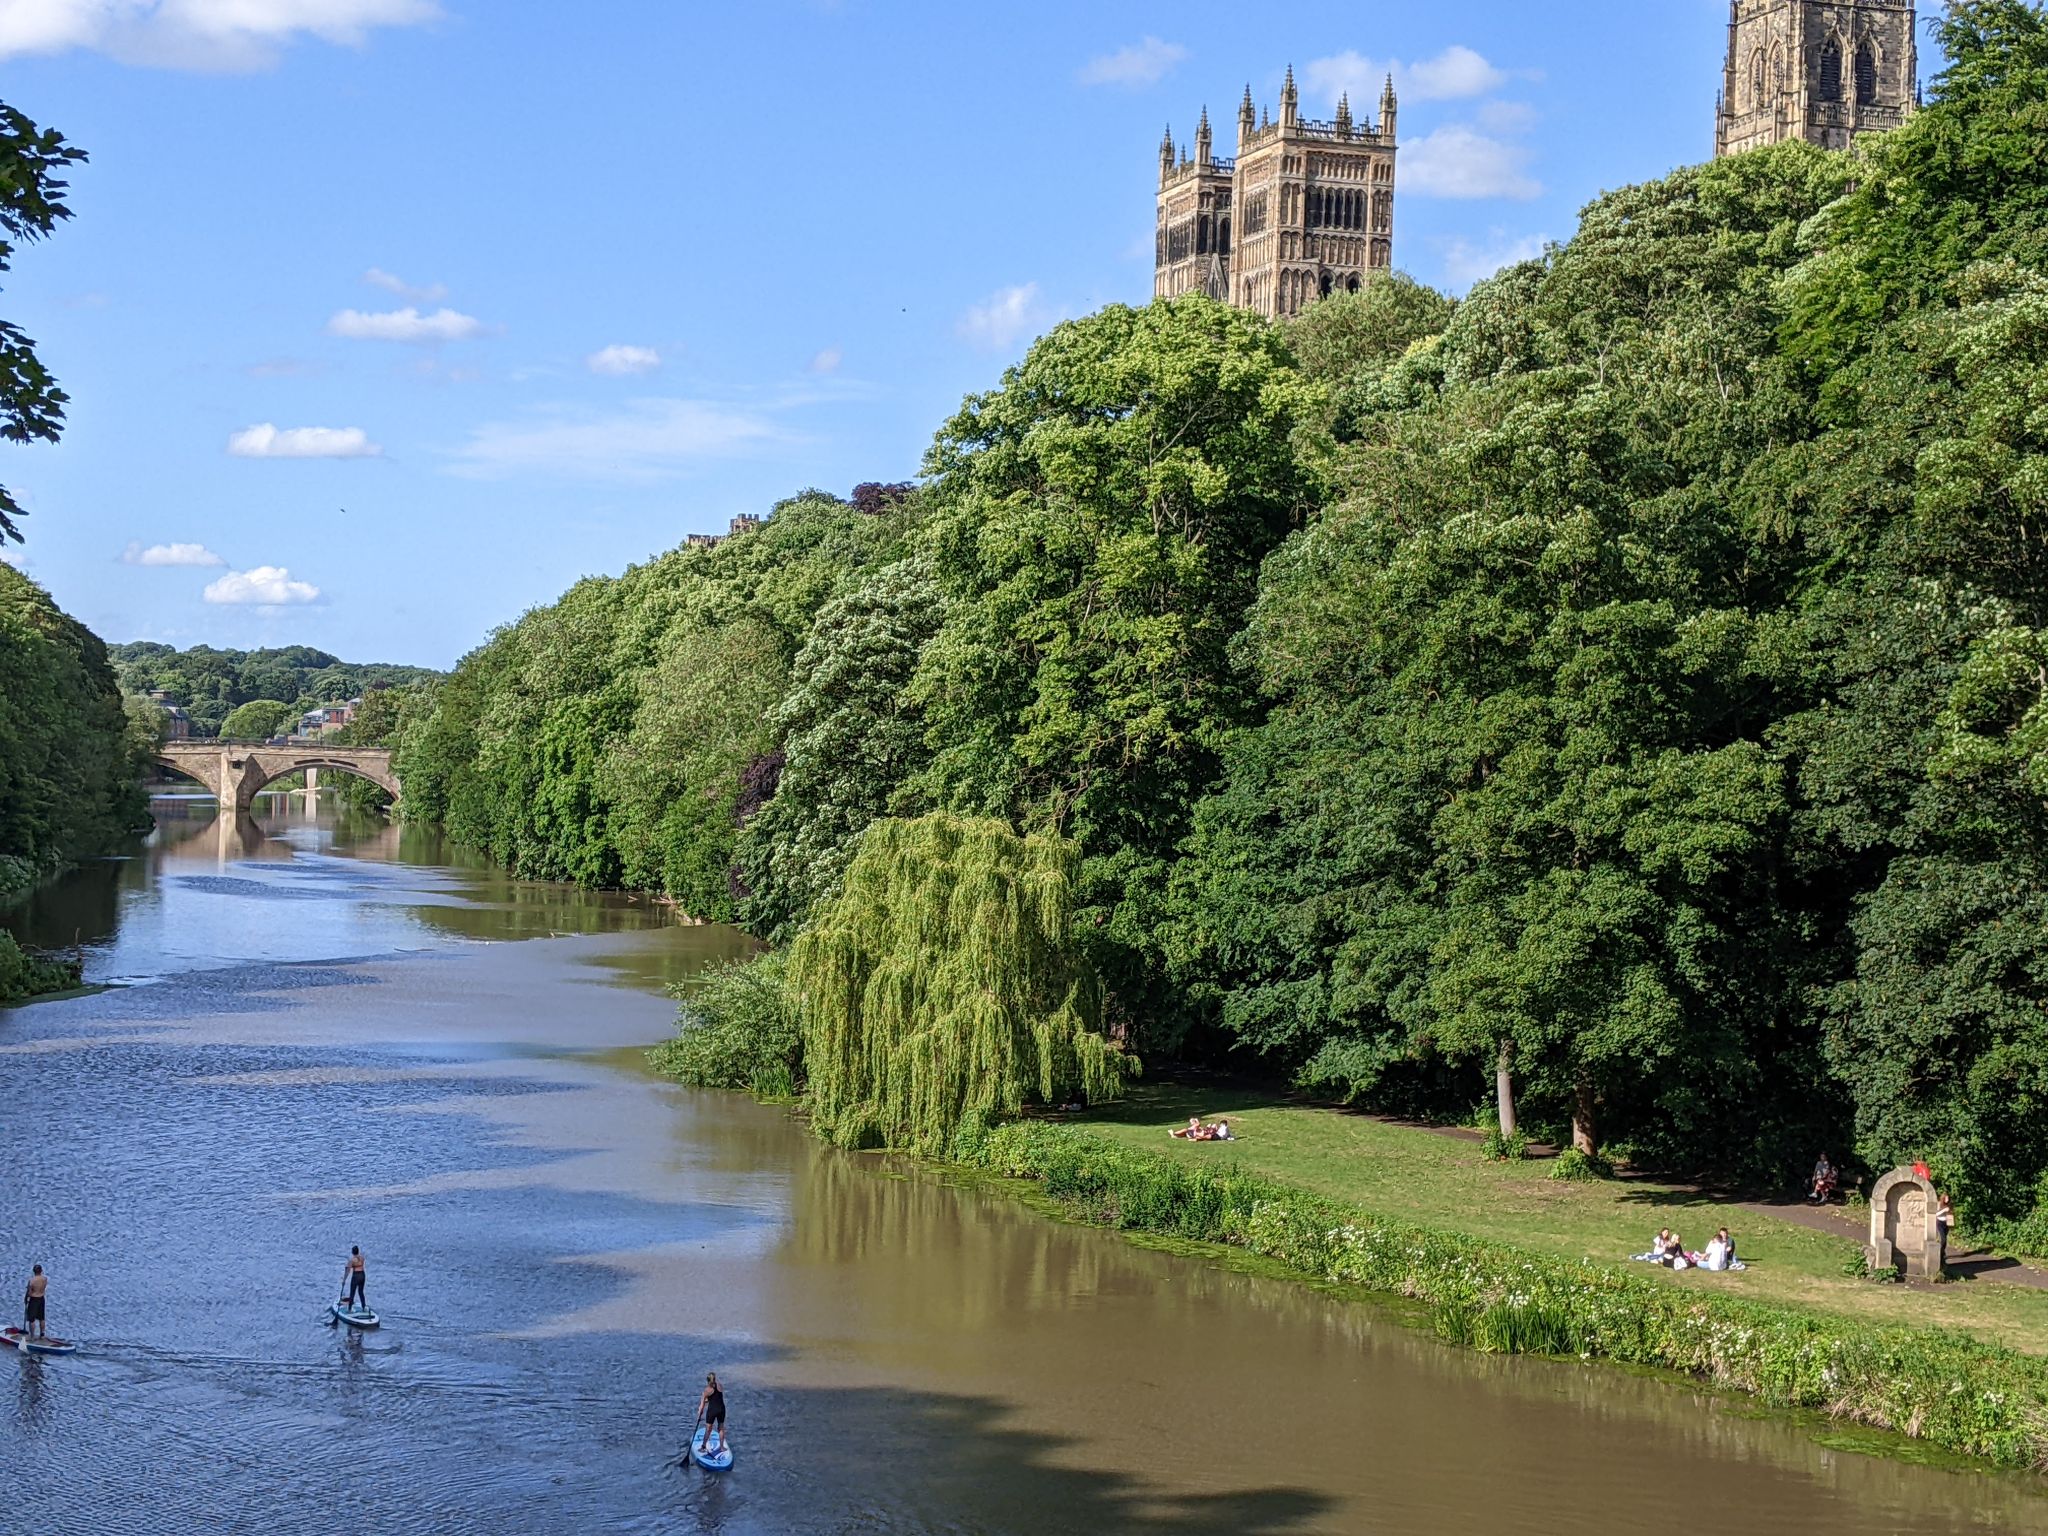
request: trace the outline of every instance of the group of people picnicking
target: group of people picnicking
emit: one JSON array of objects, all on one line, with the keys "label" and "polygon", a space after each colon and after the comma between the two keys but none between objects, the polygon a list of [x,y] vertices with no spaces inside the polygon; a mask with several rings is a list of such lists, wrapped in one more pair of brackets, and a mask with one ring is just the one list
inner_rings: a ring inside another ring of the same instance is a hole
[{"label": "group of people picnicking", "polygon": [[1735,1241],[1728,1228],[1722,1226],[1702,1251],[1687,1250],[1682,1239],[1669,1228],[1661,1229],[1648,1252],[1631,1256],[1634,1261],[1655,1263],[1677,1270],[1696,1268],[1715,1272],[1746,1269],[1746,1265],[1737,1255]]},{"label": "group of people picnicking", "polygon": [[1170,1129],[1168,1133],[1171,1137],[1194,1142],[1231,1141],[1235,1139],[1227,1119],[1220,1118],[1213,1123],[1206,1123],[1198,1116],[1191,1116],[1187,1126]]}]

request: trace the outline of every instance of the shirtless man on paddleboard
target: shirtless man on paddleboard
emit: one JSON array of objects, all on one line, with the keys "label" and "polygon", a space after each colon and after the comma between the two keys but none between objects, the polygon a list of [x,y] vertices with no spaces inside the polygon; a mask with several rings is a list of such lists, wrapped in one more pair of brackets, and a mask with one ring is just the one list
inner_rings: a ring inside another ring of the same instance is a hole
[{"label": "shirtless man on paddleboard", "polygon": [[358,1246],[352,1246],[345,1267],[343,1301],[354,1310],[365,1311],[366,1265]]},{"label": "shirtless man on paddleboard", "polygon": [[35,1264],[25,1292],[24,1313],[24,1331],[28,1337],[47,1337],[45,1318],[48,1280],[40,1264]]}]

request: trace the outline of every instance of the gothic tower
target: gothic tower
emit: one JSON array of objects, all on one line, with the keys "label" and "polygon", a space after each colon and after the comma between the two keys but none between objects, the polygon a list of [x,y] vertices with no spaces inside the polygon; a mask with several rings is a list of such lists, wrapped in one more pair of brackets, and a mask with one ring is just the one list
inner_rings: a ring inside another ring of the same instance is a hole
[{"label": "gothic tower", "polygon": [[1798,137],[1828,148],[1845,149],[1857,134],[1896,128],[1913,109],[1916,95],[1917,63],[1913,0],[1731,0],[1726,72],[1717,114],[1717,155],[1726,155]]},{"label": "gothic tower", "polygon": [[1270,317],[1296,314],[1306,302],[1340,289],[1355,290],[1375,272],[1391,268],[1398,103],[1389,77],[1376,118],[1355,119],[1346,95],[1329,122],[1304,118],[1290,67],[1281,94],[1277,122],[1255,114],[1249,86],[1238,109],[1235,158],[1216,158],[1205,109],[1191,158],[1176,151],[1170,132],[1162,144],[1157,209],[1155,297],[1198,291]]}]

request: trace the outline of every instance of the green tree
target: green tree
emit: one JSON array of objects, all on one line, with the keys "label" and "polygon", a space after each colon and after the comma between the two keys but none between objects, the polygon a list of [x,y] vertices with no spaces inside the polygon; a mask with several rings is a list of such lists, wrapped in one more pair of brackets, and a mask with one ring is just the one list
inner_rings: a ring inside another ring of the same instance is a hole
[{"label": "green tree", "polygon": [[1255,717],[1257,700],[1227,651],[1255,592],[1259,564],[1315,501],[1290,447],[1292,429],[1316,408],[1316,394],[1291,367],[1282,338],[1260,318],[1193,296],[1134,310],[1117,305],[1044,336],[995,392],[973,397],[941,431],[926,464],[937,478],[931,547],[947,618],[926,649],[909,697],[926,714],[935,755],[921,782],[932,803],[1069,838],[1080,848],[1077,921],[1108,988],[1113,1029],[1171,1039],[1177,1015],[1159,986],[1153,931],[1165,878],[1195,800],[1213,777],[1224,732]]},{"label": "green tree", "polygon": [[749,930],[777,944],[793,937],[818,900],[833,890],[865,826],[885,815],[904,811],[902,788],[929,759],[923,714],[905,694],[924,649],[939,627],[944,607],[927,561],[910,560],[885,567],[820,610],[793,665],[791,685],[770,720],[783,760],[774,796],[747,825],[740,847],[741,878],[749,893],[742,910]]},{"label": "green tree", "polygon": [[[40,128],[14,108],[0,102],[0,275],[10,269],[17,246],[48,236],[72,211],[65,203],[67,185],[60,173],[87,159],[85,153],[68,144],[54,131]],[[67,397],[35,352],[35,343],[13,324],[0,319],[0,439],[20,443],[56,440],[60,434]],[[0,486],[0,541],[22,539],[16,520],[24,511],[4,486]]]},{"label": "green tree", "polygon": [[146,737],[134,727],[100,640],[58,608],[36,584],[10,566],[0,565],[0,897],[11,896],[79,859],[108,853],[149,823],[140,786]]},{"label": "green tree", "polygon": [[299,712],[293,704],[263,697],[238,705],[224,717],[218,731],[224,740],[261,741],[280,733],[288,725],[295,723]]},{"label": "green tree", "polygon": [[1136,1063],[1099,1034],[1099,990],[1073,934],[1073,850],[1050,835],[1018,836],[996,821],[965,821],[940,813],[912,821],[884,820],[867,829],[837,895],[826,902],[790,950],[786,983],[805,1026],[803,1054],[814,1124],[839,1145],[941,1150],[959,1130],[1017,1115],[1030,1100],[1054,1105],[1076,1094],[1096,1103],[1116,1096]]}]

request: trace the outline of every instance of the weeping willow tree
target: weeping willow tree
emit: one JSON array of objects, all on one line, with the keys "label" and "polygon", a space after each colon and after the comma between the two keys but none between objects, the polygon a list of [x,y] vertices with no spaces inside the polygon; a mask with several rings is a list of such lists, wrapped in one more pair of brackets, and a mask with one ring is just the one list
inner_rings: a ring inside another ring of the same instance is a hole
[{"label": "weeping willow tree", "polygon": [[820,908],[791,950],[789,978],[804,1020],[805,1062],[816,1126],[828,1138],[844,1146],[888,1145],[938,1153],[961,1127],[1016,1116],[1030,1099],[1051,1104],[1077,1097],[1096,1102],[1115,1097],[1138,1064],[1100,1034],[1100,988],[1071,935],[1073,855],[1072,846],[1049,836],[1019,837],[999,822],[932,814],[916,820],[880,820],[867,829],[836,897]]}]

